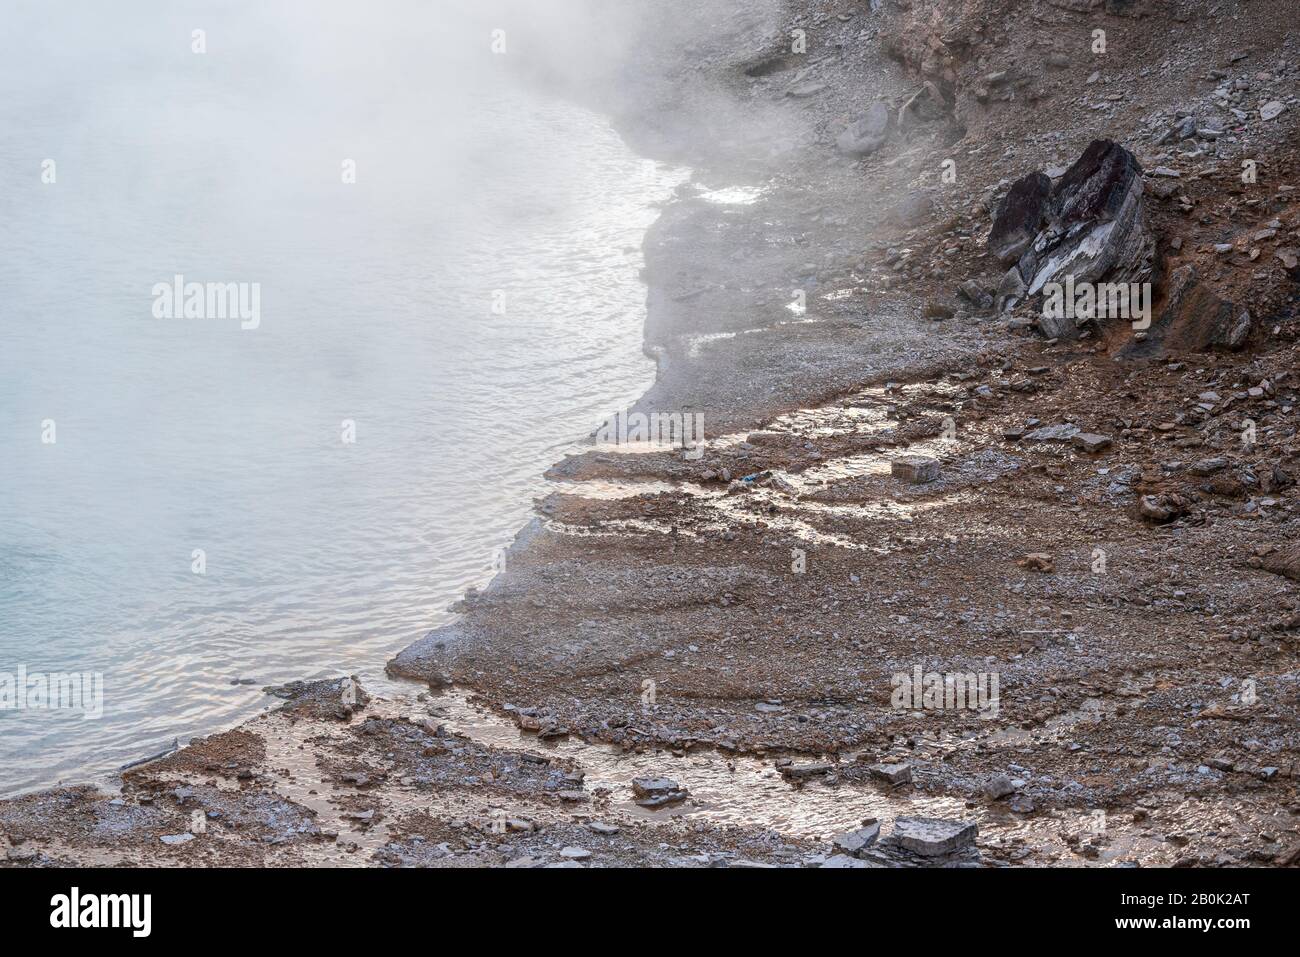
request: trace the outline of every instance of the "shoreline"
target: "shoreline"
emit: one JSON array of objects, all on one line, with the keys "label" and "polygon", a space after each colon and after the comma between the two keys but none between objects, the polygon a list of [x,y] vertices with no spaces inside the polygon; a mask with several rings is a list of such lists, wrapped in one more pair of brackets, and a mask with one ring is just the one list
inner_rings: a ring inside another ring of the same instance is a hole
[{"label": "shoreline", "polygon": [[[898,36],[898,20],[832,21],[814,63],[750,74],[773,57],[755,37],[708,34],[714,84],[699,83],[698,128],[709,128],[717,87],[754,89],[744,130],[759,138],[788,121],[800,146],[764,155],[755,203],[719,204],[681,192],[646,234],[646,349],[662,350],[654,384],[633,409],[704,413],[711,445],[700,462],[670,452],[572,455],[547,473],[563,479],[513,546],[507,572],[459,603],[460,618],[397,654],[387,671],[431,687],[407,701],[346,703],[338,680],[286,689],[288,705],[123,777],[126,804],[73,800],[93,824],[133,815],[123,851],[150,863],[192,863],[195,848],[221,863],[309,863],[370,852],[364,863],[399,865],[766,864],[796,866],[1294,864],[1296,722],[1287,705],[1296,645],[1291,624],[1268,616],[1283,586],[1260,550],[1292,529],[1290,486],[1259,493],[1217,482],[1263,456],[1285,471],[1298,451],[1286,436],[1257,456],[1239,454],[1211,428],[1233,405],[1268,423],[1281,417],[1295,337],[1255,353],[1121,365],[1102,340],[1020,339],[1023,328],[951,293],[964,276],[989,272],[983,240],[1002,181],[1077,156],[1096,134],[1137,126],[1137,114],[1098,115],[1066,143],[1021,143],[1032,156],[1003,156],[957,193],[942,191],[926,156],[947,147],[955,117],[938,116],[865,160],[844,160],[829,142],[854,101],[907,98],[918,82],[905,65],[851,42],[860,32]],[[997,673],[1003,700],[997,716],[891,707],[891,675]],[[89,859],[92,837],[50,839],[38,796],[0,803],[0,832],[26,833],[20,863]],[[953,855],[911,856],[895,839],[911,815],[979,825]],[[726,817],[727,789],[776,801],[795,820],[806,806],[845,805],[807,830]],[[246,821],[242,836],[178,840],[194,807]],[[919,452],[939,460],[938,480],[911,485],[892,475],[894,459]],[[871,816],[894,828],[870,853],[831,842]],[[646,791],[665,808],[638,817],[629,782],[613,764],[670,783]],[[1153,495],[1191,499],[1191,508],[1153,527],[1134,508]],[[1058,424],[1109,439],[1099,452],[1028,434]],[[812,322],[789,322],[788,293],[805,288]],[[1163,468],[1172,455],[1226,463],[1208,472]],[[1060,68],[1057,86],[1083,89],[1083,64]],[[1166,233],[1189,228],[1154,205],[1150,216]],[[1105,19],[1116,36],[1150,28],[1118,16]],[[1065,28],[1085,35],[1089,19],[1055,11]],[[989,145],[969,124],[964,134],[976,156]],[[1208,411],[1188,419],[1186,408],[1213,391]],[[576,493],[609,482],[632,494]],[[715,164],[728,169],[746,137]],[[719,176],[696,157],[696,179]],[[1114,571],[1095,571],[1099,548]]]}]

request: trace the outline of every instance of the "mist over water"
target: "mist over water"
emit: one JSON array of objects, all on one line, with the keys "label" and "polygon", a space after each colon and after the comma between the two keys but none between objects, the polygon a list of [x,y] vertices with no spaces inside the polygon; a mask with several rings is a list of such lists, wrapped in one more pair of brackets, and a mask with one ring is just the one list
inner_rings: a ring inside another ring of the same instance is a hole
[{"label": "mist over water", "polygon": [[[5,4],[0,21],[0,287],[5,305],[0,377],[0,672],[103,672],[104,717],[85,721],[78,712],[0,710],[0,792],[89,778],[186,736],[225,728],[263,704],[261,685],[336,673],[377,674],[390,654],[445,620],[447,604],[491,574],[492,555],[528,520],[542,471],[605,416],[626,406],[650,384],[654,368],[640,351],[645,291],[638,278],[641,235],[682,173],[632,155],[603,118],[525,88],[490,50],[490,22],[470,4],[167,4]],[[260,283],[260,326],[244,331],[237,319],[155,319],[151,289],[180,273],[187,281]],[[206,54],[191,52],[191,30],[206,30]],[[55,420],[57,442],[42,443],[42,421]],[[41,182],[44,159],[56,161],[56,183]],[[356,183],[342,183],[341,164],[356,162]],[[206,574],[192,572],[194,549],[206,553]],[[342,441],[343,420],[355,421],[356,443]],[[491,311],[495,290],[504,292],[505,315]]]}]

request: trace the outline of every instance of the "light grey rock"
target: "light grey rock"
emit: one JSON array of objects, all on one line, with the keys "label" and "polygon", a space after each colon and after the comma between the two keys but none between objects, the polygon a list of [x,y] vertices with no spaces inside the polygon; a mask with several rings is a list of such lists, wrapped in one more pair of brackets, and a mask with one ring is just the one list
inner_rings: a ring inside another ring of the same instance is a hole
[{"label": "light grey rock", "polygon": [[874,822],[859,829],[839,834],[833,837],[832,844],[837,852],[855,856],[865,848],[876,842],[880,834],[880,822]]},{"label": "light grey rock", "polygon": [[821,868],[870,868],[872,865],[864,861],[846,854],[836,854],[829,858],[820,865]]},{"label": "light grey rock", "polygon": [[1113,441],[1110,436],[1081,432],[1072,437],[1073,446],[1087,453],[1099,453],[1111,447]]},{"label": "light grey rock", "polygon": [[900,817],[895,822],[893,838],[899,845],[922,856],[933,857],[949,854],[974,845],[978,832],[978,823],[919,817]]},{"label": "light grey rock", "polygon": [[995,300],[996,309],[1000,313],[1011,311],[1018,303],[1022,301],[1026,293],[1026,286],[1017,267],[1012,266],[1003,277],[998,287]]},{"label": "light grey rock", "polygon": [[848,126],[838,137],[836,143],[838,148],[846,154],[862,156],[875,152],[888,140],[891,118],[889,108],[885,103],[878,101],[871,105],[863,115]]},{"label": "light grey rock", "polygon": [[1186,116],[1173,125],[1157,142],[1161,144],[1176,142],[1189,138],[1195,135],[1197,127],[1196,119],[1192,116]]},{"label": "light grey rock", "polygon": [[995,801],[1015,793],[1016,788],[1009,776],[1004,774],[1000,774],[991,779],[983,788],[983,793],[986,798]]},{"label": "light grey rock", "polygon": [[1287,108],[1285,104],[1278,100],[1274,100],[1265,104],[1260,110],[1260,116],[1262,120],[1267,121],[1275,119],[1283,113]]},{"label": "light grey rock", "polygon": [[886,781],[891,784],[897,785],[911,782],[913,770],[911,764],[899,763],[879,763],[868,766],[867,770],[872,776]]},{"label": "light grey rock", "polygon": [[1030,442],[1070,442],[1077,436],[1081,434],[1081,429],[1075,425],[1066,423],[1057,425],[1043,426],[1033,430],[1024,435],[1023,441]]}]

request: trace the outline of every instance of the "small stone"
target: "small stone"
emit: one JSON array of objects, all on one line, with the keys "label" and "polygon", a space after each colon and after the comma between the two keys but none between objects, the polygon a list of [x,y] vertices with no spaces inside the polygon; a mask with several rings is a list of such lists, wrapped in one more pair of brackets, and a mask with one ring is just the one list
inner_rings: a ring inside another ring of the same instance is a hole
[{"label": "small stone", "polygon": [[939,461],[933,457],[918,455],[906,455],[893,460],[891,464],[891,476],[913,484],[923,484],[935,481],[939,476]]},{"label": "small stone", "polygon": [[633,779],[631,783],[636,803],[644,807],[657,807],[686,800],[689,792],[672,779],[643,777]]},{"label": "small stone", "polygon": [[1001,773],[992,779],[983,787],[983,793],[986,798],[995,801],[1015,793],[1016,788],[1009,776]]},{"label": "small stone", "polygon": [[182,845],[194,839],[194,835],[190,833],[181,833],[183,834],[163,835],[160,839],[165,845]]},{"label": "small stone", "polygon": [[1073,437],[1071,441],[1074,447],[1091,454],[1099,453],[1111,447],[1113,443],[1112,437],[1093,433],[1080,432]]},{"label": "small stone", "polygon": [[586,849],[573,846],[568,846],[561,849],[560,856],[570,860],[583,860],[592,856],[592,852]]},{"label": "small stone", "polygon": [[867,769],[872,776],[884,780],[893,785],[908,783],[912,782],[912,766],[908,764],[881,763],[870,765]]},{"label": "small stone", "polygon": [[828,774],[834,770],[834,765],[827,763],[808,763],[810,764],[797,765],[791,764],[782,766],[778,769],[782,775],[788,779],[797,780],[805,780],[812,777]]},{"label": "small stone", "polygon": [[1036,429],[1024,435],[1023,440],[1029,442],[1068,442],[1073,440],[1075,436],[1081,434],[1081,429],[1077,426],[1067,423],[1058,425],[1044,426]]},{"label": "small stone", "polygon": [[1278,100],[1274,100],[1265,104],[1260,110],[1260,116],[1262,120],[1269,121],[1277,118],[1283,112],[1287,109],[1286,105],[1282,102]]},{"label": "small stone", "polygon": [[1162,523],[1170,521],[1174,513],[1156,496],[1146,495],[1140,498],[1138,508],[1142,518],[1155,523]]},{"label": "small stone", "polygon": [[1223,470],[1228,466],[1228,462],[1226,458],[1220,457],[1213,457],[1195,461],[1189,468],[1192,473],[1202,476],[1207,476]]},{"label": "small stone", "polygon": [[1053,558],[1050,554],[1042,553],[1030,553],[1019,559],[1017,563],[1020,567],[1031,570],[1049,573],[1054,571],[1054,562]]}]

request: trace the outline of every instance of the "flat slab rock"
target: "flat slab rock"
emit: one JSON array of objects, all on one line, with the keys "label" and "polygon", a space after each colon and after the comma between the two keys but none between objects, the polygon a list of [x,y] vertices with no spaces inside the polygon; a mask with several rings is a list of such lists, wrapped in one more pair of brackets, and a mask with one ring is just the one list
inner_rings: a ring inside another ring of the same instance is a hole
[{"label": "flat slab rock", "polygon": [[978,833],[978,823],[919,817],[901,817],[896,820],[892,837],[897,844],[924,857],[942,856],[973,846]]},{"label": "flat slab rock", "polygon": [[867,770],[872,776],[896,785],[912,782],[912,765],[904,763],[879,763],[868,766]]},{"label": "flat slab rock", "polygon": [[782,765],[778,769],[783,776],[790,779],[801,780],[830,773],[836,768],[832,763],[815,763],[796,765],[797,764]]},{"label": "flat slab rock", "polygon": [[820,864],[820,868],[844,869],[849,868],[879,868],[885,866],[879,863],[865,860],[846,854],[835,854]]},{"label": "flat slab rock", "polygon": [[645,807],[657,807],[685,800],[690,793],[675,781],[667,778],[653,778],[643,777],[633,779],[631,783],[636,804]]},{"label": "flat slab rock", "polygon": [[838,854],[858,855],[862,850],[875,843],[880,834],[880,822],[874,822],[857,830],[836,835],[832,841],[833,846]]},{"label": "flat slab rock", "polygon": [[1061,424],[1037,428],[1023,436],[1023,441],[1030,442],[1070,442],[1077,436],[1081,434],[1081,428],[1072,424]]},{"label": "flat slab rock", "polygon": [[1077,448],[1089,453],[1097,453],[1107,450],[1113,443],[1112,437],[1093,433],[1080,432],[1072,437],[1072,445]]}]

